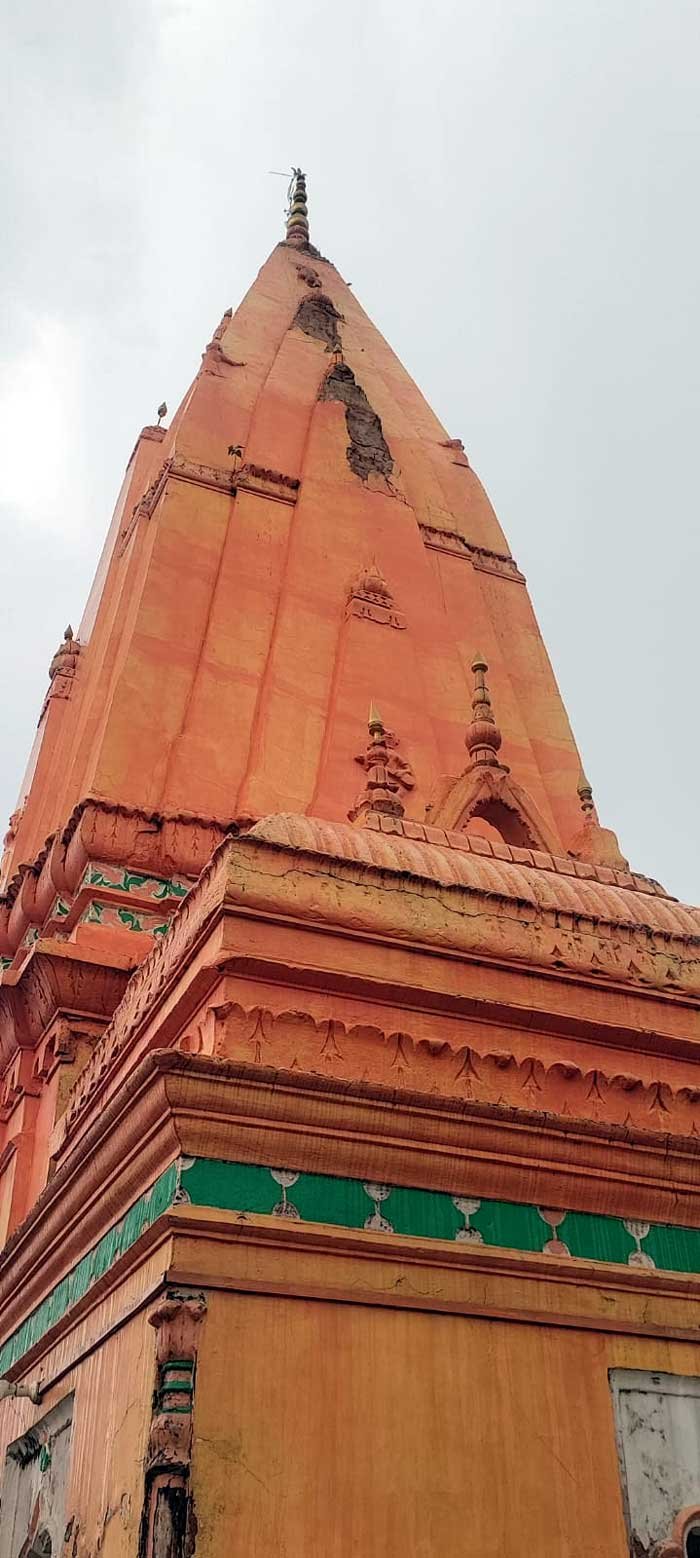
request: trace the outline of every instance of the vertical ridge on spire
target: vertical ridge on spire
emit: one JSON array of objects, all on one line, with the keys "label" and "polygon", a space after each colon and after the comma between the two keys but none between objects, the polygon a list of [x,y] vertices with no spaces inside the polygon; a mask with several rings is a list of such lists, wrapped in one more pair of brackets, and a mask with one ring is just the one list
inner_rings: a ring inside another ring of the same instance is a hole
[{"label": "vertical ridge on spire", "polygon": [[305,174],[299,168],[292,168],[292,178],[289,189],[289,201],[286,228],[286,241],[301,247],[306,246],[309,242],[309,229]]}]

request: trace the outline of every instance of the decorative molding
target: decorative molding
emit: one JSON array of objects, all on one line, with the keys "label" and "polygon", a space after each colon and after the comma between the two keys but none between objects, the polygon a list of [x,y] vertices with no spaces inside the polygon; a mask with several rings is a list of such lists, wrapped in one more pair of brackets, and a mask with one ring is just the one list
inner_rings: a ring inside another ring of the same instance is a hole
[{"label": "decorative molding", "polygon": [[449,1043],[439,1030],[426,1038],[415,1038],[406,1027],[390,1032],[367,1021],[352,1025],[335,1018],[319,1019],[298,1009],[278,1012],[262,1007],[245,1008],[231,1001],[208,1008],[206,1023],[200,1025],[196,1040],[187,1030],[178,1042],[179,1049],[263,1067],[275,1067],[300,1076],[311,1074],[354,1083],[360,1078],[380,1085],[392,1078],[397,1090],[513,1110],[536,1111],[549,1117],[608,1124],[641,1131],[665,1130],[671,1135],[700,1138],[700,1085],[675,1087],[655,1076],[653,1059],[646,1067],[646,1079],[637,1072],[581,1066],[565,1056],[544,1063],[539,1054],[507,1046],[492,1048],[465,1043]]},{"label": "decorative molding", "polygon": [[299,479],[252,463],[243,464],[240,468],[201,464],[174,452],[165,462],[141,498],[135,505],[129,520],[121,532],[120,541],[120,556],[125,551],[138,520],[151,518],[165,491],[169,481],[182,481],[192,485],[233,496],[238,489],[247,490],[286,504],[295,504],[301,483]]},{"label": "decorative molding", "polygon": [[71,1013],[80,1018],[108,1022],[127,986],[132,969],[126,957],[120,959],[105,950],[103,957],[97,958],[94,953],[66,943],[39,942],[20,971],[4,974],[0,988],[0,1067],[6,1067],[18,1050],[37,1049],[53,1021],[60,1015],[71,1021]]},{"label": "decorative molding", "polygon": [[[175,916],[171,930],[134,973],[117,1011],[73,1090],[65,1117],[65,1131],[72,1132],[98,1090],[107,1084],[128,1044],[135,1042],[141,1026],[152,1019],[165,988],[183,973],[185,961],[212,918],[229,910],[263,918],[293,915],[299,923],[324,921],[326,928],[352,923],[354,933],[406,938],[415,926],[416,901],[433,903],[434,936],[443,955],[449,945],[459,957],[484,956],[571,974],[613,978],[623,985],[646,981],[656,988],[680,990],[688,1001],[700,987],[700,941],[693,912],[654,897],[639,897],[640,920],[624,913],[633,896],[567,877],[541,875],[529,885],[528,873],[502,861],[472,858],[468,851],[435,849],[385,835],[383,825],[402,821],[394,816],[377,818],[381,829],[322,823],[305,817],[269,818],[241,838],[222,845]],[[293,848],[317,856],[317,864],[278,874],[273,864],[273,852]],[[434,907],[442,892],[453,911],[447,920]],[[423,918],[420,944],[431,944],[432,920]],[[332,884],[333,896],[324,895],[325,911],[319,908],[318,883]],[[360,914],[352,886],[357,880],[365,887]],[[351,838],[362,835],[354,851]]]},{"label": "decorative molding", "polygon": [[[160,1050],[145,1057],[112,1100],[97,1113],[80,1143],[55,1174],[0,1256],[0,1307],[7,1332],[16,1330],[56,1284],[65,1299],[67,1273],[155,1178],[182,1155],[228,1160],[234,1142],[236,1161],[275,1167],[281,1162],[296,1170],[352,1178],[357,1172],[359,1140],[363,1145],[363,1170],[369,1182],[418,1187],[459,1196],[466,1183],[478,1198],[519,1202],[526,1184],[531,1203],[638,1219],[655,1224],[697,1226],[698,1137],[670,1137],[666,1128],[644,1131],[452,1099],[373,1084],[247,1065],[210,1054],[195,1056]],[[172,1202],[182,1200],[177,1179]]]},{"label": "decorative molding", "polygon": [[95,862],[88,867],[83,880],[85,885],[101,887],[156,901],[181,900],[186,896],[192,885],[191,881],[175,874],[164,878],[141,872],[132,871],[127,867]]},{"label": "decorative molding", "polygon": [[386,581],[374,561],[369,567],[361,569],[350,589],[346,611],[346,618],[355,617],[373,621],[397,629],[405,629],[407,625],[405,616],[396,609],[394,598]]},{"label": "decorative molding", "polygon": [[300,479],[251,463],[245,463],[236,474],[235,481],[236,488],[253,492],[261,496],[291,505],[296,504],[301,484]]},{"label": "decorative molding", "polygon": [[79,1302],[100,1279],[140,1237],[143,1232],[173,1203],[179,1181],[179,1164],[173,1163],[103,1235],[11,1333],[0,1346],[0,1373],[3,1377],[44,1335],[69,1309]]},{"label": "decorative molding", "polygon": [[434,526],[426,523],[418,523],[426,547],[462,557],[471,562],[476,569],[495,574],[525,585],[526,580],[512,557],[507,554],[502,554],[469,542],[457,531]]},{"label": "decorative molding", "polygon": [[[42,1300],[0,1346],[0,1370],[5,1376],[86,1298],[91,1289],[174,1207],[217,1209],[269,1220],[268,1237],[275,1239],[289,1223],[342,1228],[364,1237],[365,1255],[385,1253],[384,1236],[452,1245],[464,1259],[518,1251],[535,1259],[541,1280],[560,1277],[562,1260],[571,1265],[573,1276],[578,1263],[598,1263],[597,1282],[603,1281],[599,1266],[614,1266],[619,1279],[648,1278],[656,1282],[668,1273],[696,1277],[700,1274],[700,1229],[673,1225],[640,1226],[626,1219],[587,1212],[540,1208],[526,1201],[489,1200],[471,1193],[468,1164],[460,1170],[466,1178],[462,1190],[452,1193],[260,1164],[189,1157],[173,1163]],[[146,1469],[187,1468],[191,1444],[191,1408],[199,1330],[207,1304],[201,1292],[169,1288],[149,1318],[156,1331],[157,1379]],[[646,1245],[643,1262],[636,1257],[641,1238]]]},{"label": "decorative molding", "polygon": [[[56,915],[57,898],[72,905],[89,864],[105,872],[115,865],[119,872],[143,873],[147,881],[182,882],[186,878],[196,879],[223,839],[249,825],[250,819],[209,818],[187,813],[160,813],[89,797],[79,802],[61,832],[50,835],[32,863],[20,865],[0,898],[0,955],[12,958],[31,925],[45,935],[48,925],[58,917],[65,931],[68,917],[62,912]],[[182,896],[176,886],[172,897]]]},{"label": "decorative molding", "polygon": [[[577,879],[660,898],[673,905],[677,903],[658,882],[637,873],[596,866],[588,862],[546,851],[494,842],[485,838],[471,836],[432,822],[424,824],[404,818],[397,824],[367,822],[368,827],[400,835],[410,840],[501,861]],[[697,933],[700,937],[700,916]],[[690,914],[695,915],[696,911],[690,908]]]},{"label": "decorative molding", "polygon": [[[88,1105],[98,1086],[106,1080],[125,1047],[128,1036],[136,1031],[143,1020],[152,1015],[156,1003],[182,960],[205,929],[210,916],[221,907],[225,865],[217,849],[208,869],[197,884],[199,889],[192,909],[193,895],[189,895],[175,917],[170,932],[146,957],[130,980],[115,1017],[72,1090],[63,1121],[64,1133],[68,1136]],[[164,959],[158,955],[162,946],[167,946],[168,956]]]},{"label": "decorative molding", "polygon": [[[538,1207],[527,1201],[496,1201],[474,1196],[468,1182],[469,1167],[464,1168],[465,1184],[457,1194],[377,1183],[365,1177],[343,1177],[250,1164],[198,1158],[183,1163],[180,1179],[182,1199],[191,1204],[286,1220],[312,1222],[404,1237],[448,1240],[463,1246],[516,1250],[572,1259],[620,1264],[639,1270],[664,1270],[700,1276],[700,1229],[642,1223],[601,1214]],[[639,1259],[639,1240],[644,1239],[643,1259]]]},{"label": "decorative molding", "polygon": [[169,1288],[149,1317],[149,1322],[156,1332],[156,1357],[157,1373],[154,1397],[154,1410],[149,1432],[146,1468],[148,1473],[175,1471],[185,1474],[189,1469],[192,1439],[192,1417],[195,1369],[199,1329],[206,1313],[206,1300],[203,1293]]},{"label": "decorative molding", "polygon": [[161,915],[104,901],[94,898],[88,900],[79,918],[79,923],[109,927],[134,933],[144,933],[154,937],[163,937],[170,928],[171,919]]}]

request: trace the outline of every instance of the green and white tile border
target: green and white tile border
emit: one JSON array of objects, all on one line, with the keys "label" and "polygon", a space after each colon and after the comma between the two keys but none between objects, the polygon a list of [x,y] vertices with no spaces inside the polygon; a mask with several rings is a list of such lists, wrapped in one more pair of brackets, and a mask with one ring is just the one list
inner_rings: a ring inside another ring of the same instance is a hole
[{"label": "green and white tile border", "polygon": [[487,1247],[607,1263],[686,1274],[700,1274],[700,1230],[578,1212],[565,1212],[521,1203],[483,1200],[468,1193],[458,1195],[224,1161],[186,1158],[174,1163],[62,1280],[0,1348],[0,1377],[4,1374],[62,1318],[161,1215],[173,1205],[186,1202],[196,1206],[400,1236],[447,1240],[464,1248]]}]

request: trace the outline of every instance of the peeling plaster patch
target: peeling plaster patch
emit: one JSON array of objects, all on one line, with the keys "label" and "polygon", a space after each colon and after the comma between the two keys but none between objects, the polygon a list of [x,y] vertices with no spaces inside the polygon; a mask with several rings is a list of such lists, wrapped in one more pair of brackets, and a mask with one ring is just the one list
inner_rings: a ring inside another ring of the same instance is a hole
[{"label": "peeling plaster patch", "polygon": [[362,388],[357,384],[350,368],[342,363],[334,366],[326,377],[319,393],[319,399],[343,402],[346,409],[346,422],[350,443],[346,451],[348,463],[355,474],[366,481],[371,472],[389,478],[393,472],[394,463],[384,436],[380,419],[371,406]]},{"label": "peeling plaster patch", "polygon": [[330,351],[340,349],[341,343],[337,325],[342,319],[331,300],[323,292],[315,296],[304,298],[297,310],[294,321],[294,326],[300,329],[307,335],[324,343]]}]

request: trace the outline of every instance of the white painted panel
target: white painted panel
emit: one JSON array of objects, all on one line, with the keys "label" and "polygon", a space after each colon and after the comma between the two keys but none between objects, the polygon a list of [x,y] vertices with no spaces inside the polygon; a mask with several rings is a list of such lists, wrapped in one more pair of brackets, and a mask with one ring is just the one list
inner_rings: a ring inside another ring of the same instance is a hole
[{"label": "white painted panel", "polygon": [[700,1504],[700,1378],[632,1370],[613,1370],[610,1375],[615,1407],[616,1425],[628,1525],[632,1553],[649,1554],[655,1545],[670,1537],[674,1519],[682,1509]]}]

